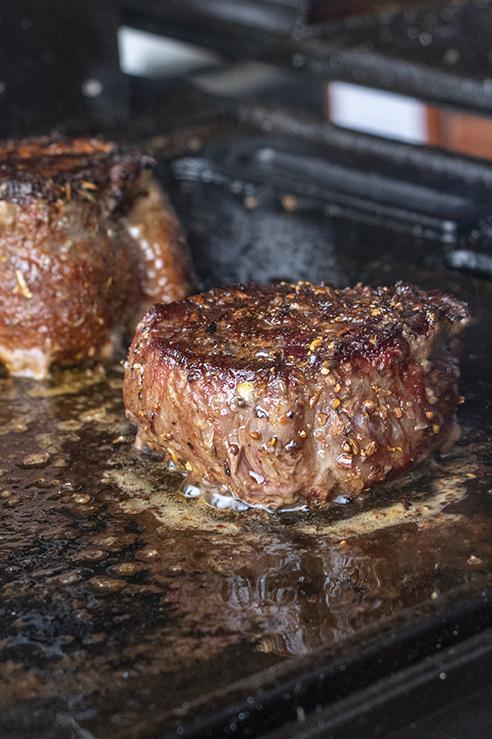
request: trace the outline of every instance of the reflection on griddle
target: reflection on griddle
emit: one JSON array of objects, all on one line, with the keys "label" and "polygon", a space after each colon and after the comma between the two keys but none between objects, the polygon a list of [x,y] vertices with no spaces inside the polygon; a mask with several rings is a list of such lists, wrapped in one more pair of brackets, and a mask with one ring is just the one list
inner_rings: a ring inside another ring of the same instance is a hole
[{"label": "reflection on griddle", "polygon": [[[404,608],[441,597],[442,593],[460,584],[465,569],[472,575],[482,570],[492,554],[491,546],[486,543],[487,531],[453,519],[447,521],[445,515],[440,519],[426,521],[424,526],[409,524],[337,541],[323,537],[261,538],[238,546],[234,536],[221,541],[212,540],[210,549],[204,549],[203,536],[187,538],[187,545],[193,559],[199,551],[198,561],[191,562],[183,554],[180,563],[183,574],[192,569],[195,577],[174,590],[171,600],[181,622],[192,630],[199,629],[210,651],[244,637],[254,641],[258,650],[283,656],[305,654],[320,647],[336,643],[400,613]],[[458,530],[463,538],[462,548],[456,550],[455,537]],[[479,558],[476,537],[478,532],[483,535]],[[215,644],[217,632],[221,635]]]},{"label": "reflection on griddle", "polygon": [[392,603],[398,598],[399,590],[393,583],[387,570],[387,562],[380,555],[373,559],[360,544],[346,542],[343,546],[330,544],[310,551],[273,552],[260,556],[257,561],[245,566],[225,581],[223,588],[223,599],[229,610],[230,623],[239,630],[251,619],[257,622],[264,634],[260,639],[259,648],[279,654],[302,654],[322,645],[331,643],[350,635],[365,621],[391,614],[393,610]]}]

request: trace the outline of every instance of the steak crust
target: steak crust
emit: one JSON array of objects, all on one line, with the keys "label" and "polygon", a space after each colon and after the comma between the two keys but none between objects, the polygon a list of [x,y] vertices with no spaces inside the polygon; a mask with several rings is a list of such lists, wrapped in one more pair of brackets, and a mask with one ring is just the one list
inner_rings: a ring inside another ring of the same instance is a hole
[{"label": "steak crust", "polygon": [[59,139],[39,138],[20,141],[9,141],[0,146],[0,260],[2,279],[0,286],[0,358],[12,374],[40,378],[46,376],[52,363],[72,364],[88,358],[106,358],[119,346],[122,333],[133,326],[150,304],[181,299],[191,291],[192,269],[183,234],[173,210],[150,171],[152,160],[133,151],[121,151],[111,142],[94,139]]},{"label": "steak crust", "polygon": [[466,304],[441,292],[425,292],[405,283],[372,289],[361,284],[342,290],[301,282],[262,287],[256,286],[212,290],[169,305],[154,305],[139,325],[129,352],[124,384],[124,396],[128,417],[138,426],[138,442],[160,450],[182,470],[194,484],[223,493],[231,493],[245,502],[277,508],[307,503],[314,506],[327,506],[340,492],[352,496],[406,468],[459,437],[453,414],[459,401],[458,384],[457,336],[470,319]]}]

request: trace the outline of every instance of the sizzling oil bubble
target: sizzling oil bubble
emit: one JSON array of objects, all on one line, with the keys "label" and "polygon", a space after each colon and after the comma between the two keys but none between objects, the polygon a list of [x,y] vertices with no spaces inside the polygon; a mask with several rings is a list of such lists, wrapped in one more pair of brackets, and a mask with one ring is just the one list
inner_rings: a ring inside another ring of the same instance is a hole
[{"label": "sizzling oil bubble", "polygon": [[89,549],[84,549],[73,556],[72,559],[77,562],[91,562],[100,561],[106,559],[109,554],[105,551],[100,549],[96,549],[88,548]]},{"label": "sizzling oil bubble", "polygon": [[21,460],[20,466],[26,468],[33,468],[40,469],[45,467],[48,465],[50,458],[50,454],[47,452],[43,452],[41,453],[35,453],[27,455]]},{"label": "sizzling oil bubble", "polygon": [[82,574],[78,571],[69,571],[59,576],[59,580],[60,584],[65,585],[70,585],[79,582],[82,578]]},{"label": "sizzling oil bubble", "polygon": [[183,486],[183,493],[185,497],[191,499],[200,497],[202,495],[202,491],[198,486],[188,483]]},{"label": "sizzling oil bubble", "polygon": [[93,587],[95,589],[100,591],[104,591],[110,593],[120,590],[125,587],[125,581],[114,578],[108,577],[100,576],[90,579],[88,582],[89,586]]},{"label": "sizzling oil bubble", "polygon": [[245,511],[252,507],[231,495],[225,495],[218,492],[212,492],[206,496],[207,501],[211,506],[221,510],[230,509],[239,512]]},{"label": "sizzling oil bubble", "polygon": [[139,572],[141,572],[145,569],[143,565],[139,565],[138,563],[134,562],[125,562],[114,566],[112,570],[115,574],[123,576],[130,576],[134,575]]},{"label": "sizzling oil bubble", "polygon": [[90,495],[84,494],[75,494],[73,497],[74,502],[81,505],[85,505],[89,503],[93,500]]},{"label": "sizzling oil bubble", "polygon": [[334,499],[335,504],[340,505],[347,505],[351,503],[352,502],[352,498],[347,495],[339,495]]},{"label": "sizzling oil bubble", "polygon": [[108,412],[108,409],[104,407],[100,407],[84,412],[80,415],[80,420],[84,423],[93,422],[104,425],[112,425],[114,430],[116,423],[121,422],[121,417],[114,413]]},{"label": "sizzling oil bubble", "polygon": [[81,429],[83,424],[80,420],[70,419],[66,421],[61,421],[57,424],[57,428],[61,431],[77,431]]},{"label": "sizzling oil bubble", "polygon": [[[157,464],[154,460],[142,454],[137,471],[132,466],[121,469],[109,469],[104,472],[103,481],[114,484],[124,495],[120,502],[121,508],[128,513],[135,514],[151,511],[158,522],[170,526],[174,526],[178,530],[196,529],[205,531],[216,530],[219,524],[227,532],[238,534],[242,531],[240,527],[228,517],[224,519],[219,515],[220,511],[206,504],[200,496],[197,500],[189,501],[183,495],[179,495],[178,490],[182,480],[181,476],[169,475],[163,465]],[[234,512],[229,509],[228,514]]]},{"label": "sizzling oil bubble", "polygon": [[28,426],[20,420],[13,418],[10,422],[5,424],[0,430],[0,436],[5,435],[12,433],[24,433],[28,430]]},{"label": "sizzling oil bubble", "polygon": [[105,372],[103,367],[99,365],[95,369],[71,371],[67,370],[58,370],[55,374],[55,381],[46,380],[41,382],[36,383],[27,391],[30,398],[55,398],[60,396],[75,395],[88,388],[104,381],[105,377]]}]

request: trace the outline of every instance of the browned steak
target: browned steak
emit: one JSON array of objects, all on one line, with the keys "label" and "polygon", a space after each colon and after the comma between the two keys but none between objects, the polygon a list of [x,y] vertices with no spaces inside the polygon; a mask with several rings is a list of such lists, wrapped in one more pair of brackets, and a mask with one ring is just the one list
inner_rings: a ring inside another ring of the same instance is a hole
[{"label": "browned steak", "polygon": [[181,229],[173,210],[149,171],[152,161],[135,152],[121,152],[113,143],[92,139],[40,139],[9,141],[0,146],[0,358],[12,374],[44,377],[52,363],[73,363],[89,357],[100,358],[111,354],[123,330],[139,318],[154,301],[167,302],[185,297],[191,287],[191,265]]},{"label": "browned steak", "polygon": [[425,292],[404,283],[374,289],[361,285],[341,290],[302,282],[263,287],[257,286],[212,290],[173,305],[154,305],[139,325],[129,353],[124,386],[124,398],[129,418],[137,424],[139,441],[161,450],[189,475],[189,481],[220,492],[231,492],[244,501],[276,508],[304,503],[325,506],[339,493],[354,495],[418,461],[458,437],[454,416],[459,399],[456,337],[469,320],[467,305],[441,292]]}]

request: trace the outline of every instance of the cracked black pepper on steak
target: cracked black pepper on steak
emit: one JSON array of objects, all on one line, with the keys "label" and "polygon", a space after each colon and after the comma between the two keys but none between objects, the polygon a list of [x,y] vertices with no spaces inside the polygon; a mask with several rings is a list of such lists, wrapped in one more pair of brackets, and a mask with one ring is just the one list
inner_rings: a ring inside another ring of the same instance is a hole
[{"label": "cracked black pepper on steak", "polygon": [[130,350],[124,382],[124,396],[128,417],[138,426],[138,442],[163,451],[193,483],[210,490],[232,494],[245,502],[277,508],[302,504],[326,507],[340,492],[352,496],[405,469],[458,438],[455,411],[459,402],[457,337],[469,320],[467,305],[442,292],[425,292],[405,283],[374,289],[361,284],[344,289],[301,283],[216,289],[167,305],[154,305],[139,325]]}]

